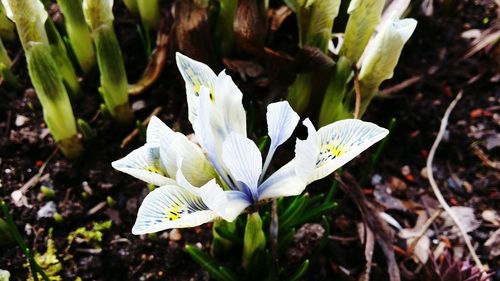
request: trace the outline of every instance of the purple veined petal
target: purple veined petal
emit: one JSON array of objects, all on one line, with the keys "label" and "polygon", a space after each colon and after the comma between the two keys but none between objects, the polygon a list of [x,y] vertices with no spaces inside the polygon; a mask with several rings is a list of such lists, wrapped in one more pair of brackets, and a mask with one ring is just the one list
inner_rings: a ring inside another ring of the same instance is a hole
[{"label": "purple veined petal", "polygon": [[299,115],[293,110],[287,101],[273,103],[268,105],[266,117],[268,126],[268,134],[271,139],[271,143],[263,167],[263,171],[258,181],[261,182],[267,170],[275,152],[278,146],[282,144],[289,139],[296,127],[300,119]]},{"label": "purple veined petal", "polygon": [[232,179],[236,182],[244,183],[239,185],[246,194],[251,194],[254,200],[258,200],[258,180],[262,171],[262,157],[258,148],[253,141],[243,136],[233,132],[228,136],[224,142],[222,152],[222,159],[230,174]]},{"label": "purple veined petal", "polygon": [[158,118],[155,116],[153,116],[150,121],[147,127],[146,134],[146,143],[153,147],[160,147],[161,144],[168,145],[175,133],[172,129],[171,129]]},{"label": "purple veined petal", "polygon": [[315,144],[310,140],[299,140],[297,139],[295,152],[296,156],[291,161],[274,173],[265,181],[259,186],[259,200],[297,195],[301,194],[308,184],[308,180],[315,170],[315,165],[319,150]]},{"label": "purple veined petal", "polygon": [[202,198],[177,185],[168,185],[157,188],[146,196],[139,209],[137,218],[132,230],[132,233],[137,235],[161,231],[166,229],[192,227],[206,223],[215,219],[219,216],[207,207]]},{"label": "purple veined petal", "polygon": [[159,156],[159,148],[149,146],[147,144],[131,152],[125,157],[112,163],[113,168],[144,181],[158,186],[175,183],[175,181],[167,176],[167,173],[160,163]]},{"label": "purple veined petal", "polygon": [[387,129],[380,127],[375,124],[355,119],[347,119],[332,123],[319,129],[316,134],[316,144],[320,152],[316,162],[316,168],[309,179],[309,183],[327,176],[371,146],[385,137],[388,133]]},{"label": "purple veined petal", "polygon": [[182,171],[183,159],[178,159],[178,163],[179,167],[176,178],[179,185],[194,194],[200,196],[209,209],[213,210],[217,215],[228,221],[232,221],[247,207],[251,204],[250,198],[242,192],[238,191],[225,191],[218,185],[214,179],[199,188],[192,186],[184,176]]},{"label": "purple veined petal", "polygon": [[199,110],[200,94],[202,87],[206,87],[213,94],[215,82],[217,78],[216,74],[205,64],[192,59],[178,52],[176,54],[176,62],[179,70],[185,82],[186,88],[186,94],[189,112],[189,119],[194,128],[198,120]]},{"label": "purple veined petal", "polygon": [[210,99],[208,89],[203,87],[200,93],[200,121],[193,128],[202,146],[206,152],[209,160],[216,171],[221,178],[231,189],[236,190],[234,183],[229,178],[221,158],[222,150],[222,140],[218,139],[215,135],[213,124],[210,118],[214,118],[213,105]]}]

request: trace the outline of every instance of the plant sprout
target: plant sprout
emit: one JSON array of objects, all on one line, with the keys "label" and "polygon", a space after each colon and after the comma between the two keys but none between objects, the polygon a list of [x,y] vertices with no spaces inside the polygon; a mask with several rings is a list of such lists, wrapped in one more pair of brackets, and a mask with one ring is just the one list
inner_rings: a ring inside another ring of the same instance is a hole
[{"label": "plant sprout", "polygon": [[92,41],[89,29],[85,21],[82,6],[80,1],[68,0],[57,0],[59,6],[64,16],[66,31],[68,35],[69,41],[77,59],[81,69],[85,74],[94,66],[96,58]]},{"label": "plant sprout", "polygon": [[128,83],[120,47],[113,26],[114,17],[112,12],[113,0],[107,0],[103,1],[97,0],[83,0],[83,10],[85,18],[91,30],[95,45],[98,65],[100,72],[100,79],[102,90],[101,92],[107,109],[113,118],[119,122],[124,124],[132,122],[133,117],[132,112],[128,103]]},{"label": "plant sprout", "polygon": [[296,139],[295,157],[288,163],[269,176],[266,172],[278,147],[290,138],[300,119],[286,101],[273,103],[268,106],[266,118],[271,142],[264,162],[258,146],[246,135],[246,114],[242,104],[242,94],[230,77],[223,71],[217,75],[206,65],[177,53],[177,64],[186,84],[189,118],[201,147],[189,141],[183,134],[173,131],[157,118],[152,118],[147,129],[146,144],[132,152],[124,158],[112,163],[114,168],[159,187],[146,196],[138,212],[137,220],[132,230],[134,234],[150,233],[172,228],[192,227],[220,218],[231,222],[248,207],[255,211],[260,202],[273,198],[300,195],[308,184],[325,177],[386,136],[389,131],[372,123],[353,119],[338,121],[316,130],[308,118],[302,123],[308,128],[308,137],[304,140]]},{"label": "plant sprout", "polygon": [[26,54],[28,69],[31,80],[43,109],[44,119],[54,138],[62,152],[69,158],[75,158],[79,156],[83,149],[77,134],[76,124],[72,109],[66,89],[63,83],[63,77],[52,53],[53,48],[49,44],[49,40],[45,28],[45,23],[47,20],[47,14],[41,2],[37,0],[18,1],[12,0],[2,0],[8,16],[13,20],[16,25],[20,39]]}]

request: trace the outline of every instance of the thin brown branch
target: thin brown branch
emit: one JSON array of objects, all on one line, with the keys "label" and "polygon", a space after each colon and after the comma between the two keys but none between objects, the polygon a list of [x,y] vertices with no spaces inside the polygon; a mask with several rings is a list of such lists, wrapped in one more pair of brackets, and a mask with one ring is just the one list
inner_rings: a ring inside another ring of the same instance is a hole
[{"label": "thin brown branch", "polygon": [[353,116],[356,119],[358,119],[360,114],[361,100],[361,91],[358,76],[357,72],[355,75],[354,81],[355,99],[355,106]]},{"label": "thin brown branch", "polygon": [[[133,131],[122,140],[120,147],[122,149],[134,138],[138,135],[140,131],[139,130],[138,128],[135,128]],[[142,123],[145,127],[147,125],[152,117],[158,115],[156,114],[160,113],[163,108],[160,106],[158,107],[156,107],[153,111]]]},{"label": "thin brown branch", "polygon": [[453,109],[462,96],[461,91],[456,97],[450,104],[447,109],[441,121],[441,125],[437,136],[430,150],[426,163],[426,167],[428,175],[429,182],[434,193],[439,202],[443,208],[445,210],[456,225],[460,232],[471,255],[474,261],[479,268],[484,272],[484,268],[480,260],[477,255],[469,237],[467,233],[457,217],[448,204],[439,189],[433,175],[433,162],[436,151],[443,137],[447,127],[448,123],[448,119]]}]

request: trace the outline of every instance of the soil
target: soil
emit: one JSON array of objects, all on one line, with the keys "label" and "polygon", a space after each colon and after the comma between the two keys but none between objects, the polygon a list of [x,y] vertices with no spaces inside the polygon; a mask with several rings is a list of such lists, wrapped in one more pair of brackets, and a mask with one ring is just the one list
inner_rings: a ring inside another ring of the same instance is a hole
[{"label": "soil", "polygon": [[[120,143],[135,128],[118,126],[98,113],[100,98],[96,90],[99,74],[95,69],[83,81],[83,95],[73,104],[76,117],[88,120],[98,136],[85,143],[86,154],[76,162],[67,161],[55,148],[53,141],[46,131],[41,108],[27,76],[25,60],[18,42],[6,44],[11,54],[19,54],[14,71],[22,83],[22,91],[2,86],[0,90],[0,152],[1,196],[8,203],[17,225],[27,243],[36,251],[44,253],[50,228],[63,265],[62,280],[73,280],[78,276],[86,280],[208,280],[210,276],[183,251],[185,244],[193,244],[206,250],[210,248],[211,224],[189,229],[182,229],[172,235],[165,232],[149,236],[133,236],[131,232],[139,204],[149,191],[144,183],[114,170],[110,164],[141,145],[145,139],[136,137],[122,149]],[[479,218],[484,210],[497,210],[500,200],[498,171],[486,166],[475,154],[471,144],[477,143],[490,158],[498,154],[498,136],[500,95],[498,61],[491,52],[481,51],[470,58],[462,59],[470,47],[470,40],[461,38],[462,32],[473,29],[485,30],[496,18],[494,1],[453,1],[449,10],[437,7],[431,17],[423,16],[417,5],[410,14],[419,21],[417,29],[405,48],[393,78],[381,87],[387,89],[415,76],[422,76],[419,81],[387,97],[373,100],[364,119],[385,126],[395,117],[397,125],[369,179],[376,175],[393,191],[392,195],[408,204],[420,204],[422,195],[434,198],[426,178],[421,175],[428,152],[437,133],[444,111],[459,91],[465,95],[452,113],[446,136],[439,149],[434,163],[436,176],[448,203],[472,207]],[[350,237],[355,239],[331,239],[319,256],[310,251],[305,256],[312,261],[304,280],[355,280],[363,270],[365,262],[364,248],[357,234],[356,223],[362,220],[354,202],[341,192],[337,196],[341,206],[330,214],[330,235],[337,237]],[[163,109],[157,116],[174,129],[186,133],[193,131],[188,123],[184,87],[173,60],[174,46],[170,46],[168,60],[161,76],[152,88],[139,96],[131,97],[131,104],[141,108],[135,111],[136,120],[143,120],[159,105]],[[286,85],[294,79],[286,76],[278,83],[262,83],[267,79],[275,79],[276,66],[238,51],[232,59],[243,59],[255,62],[265,69],[259,78],[242,79],[236,72],[228,71],[244,93],[245,106],[253,108],[256,116],[265,111],[266,104],[271,98],[285,96]],[[147,62],[136,27],[136,21],[120,4],[116,10],[116,27],[130,81],[138,79]],[[111,230],[105,231],[98,251],[86,243],[68,245],[67,236],[80,226],[91,229],[93,222],[112,220]],[[18,246],[3,248],[0,258],[0,268],[9,270],[13,280],[27,280],[26,260]],[[296,23],[292,14],[285,21],[267,47],[283,51],[293,50],[286,45],[296,45]],[[484,245],[493,227],[485,223],[470,234],[478,246],[477,253],[499,278],[499,257],[491,258]],[[15,207],[10,194],[36,175],[45,164],[41,183],[31,187],[26,193],[28,207]],[[385,255],[376,246],[371,280],[387,280]],[[64,220],[57,222],[52,219],[37,219],[37,211],[49,201],[54,201]],[[368,160],[368,152],[345,167],[350,174],[361,175]],[[407,227],[413,226],[416,220],[415,212],[387,211]],[[49,200],[40,195],[40,185],[52,187],[56,191],[55,198]],[[374,185],[362,182],[363,191],[374,202]],[[398,262],[411,268],[416,265],[396,250]],[[259,127],[261,119],[255,118],[255,136],[265,135],[265,127]],[[331,179],[326,179],[311,189],[312,193],[329,185]],[[115,204],[104,203],[101,209],[89,215],[89,210],[103,202],[108,202],[111,197]],[[16,118],[21,115],[27,118],[23,125],[16,124]],[[403,280],[421,277],[403,272]],[[166,3],[163,13],[170,14],[170,3]],[[272,6],[280,6],[280,1],[273,1]]]}]

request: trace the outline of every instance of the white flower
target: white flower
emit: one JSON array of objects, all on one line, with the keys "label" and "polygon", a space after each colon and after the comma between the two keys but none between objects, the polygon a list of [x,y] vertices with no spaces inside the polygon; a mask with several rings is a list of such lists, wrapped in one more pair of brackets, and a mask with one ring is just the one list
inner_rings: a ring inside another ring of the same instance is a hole
[{"label": "white flower", "polygon": [[299,195],[309,183],[326,176],[387,135],[388,131],[374,124],[353,119],[339,121],[316,130],[308,119],[303,122],[308,129],[308,139],[296,141],[295,156],[290,162],[266,178],[266,172],[277,148],[291,136],[300,119],[286,101],[269,104],[267,112],[268,135],[272,139],[264,162],[256,144],[246,136],[246,117],[242,102],[242,94],[230,77],[223,71],[217,76],[209,67],[178,53],[176,57],[179,69],[186,83],[189,119],[202,148],[192,143],[182,134],[174,132],[157,118],[153,118],[148,126],[146,144],[122,159],[112,163],[113,167],[147,182],[160,186],[147,196],[139,209],[137,220],[132,230],[134,234],[149,233],[171,228],[192,227],[220,218],[232,221],[249,206],[270,198]]}]

